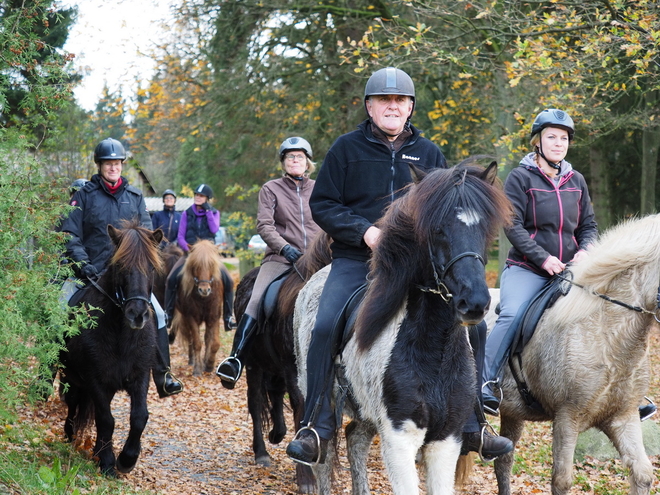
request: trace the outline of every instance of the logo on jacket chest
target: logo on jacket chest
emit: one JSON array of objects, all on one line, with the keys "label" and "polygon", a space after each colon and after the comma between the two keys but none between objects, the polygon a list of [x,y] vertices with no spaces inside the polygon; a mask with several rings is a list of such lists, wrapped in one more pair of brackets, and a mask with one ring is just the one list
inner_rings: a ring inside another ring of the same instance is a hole
[{"label": "logo on jacket chest", "polygon": [[419,161],[420,159],[420,157],[408,156],[410,155],[403,154],[402,157],[405,160]]}]

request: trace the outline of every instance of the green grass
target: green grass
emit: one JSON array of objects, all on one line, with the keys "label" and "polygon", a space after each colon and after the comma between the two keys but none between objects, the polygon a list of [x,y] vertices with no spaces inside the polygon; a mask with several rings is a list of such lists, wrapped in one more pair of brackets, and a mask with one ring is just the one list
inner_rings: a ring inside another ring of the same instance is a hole
[{"label": "green grass", "polygon": [[95,462],[85,458],[70,445],[54,438],[51,432],[32,424],[15,422],[11,424],[0,425],[0,494],[53,495],[103,494],[114,495],[146,495],[153,492],[137,492],[119,479],[112,479],[101,475]]}]

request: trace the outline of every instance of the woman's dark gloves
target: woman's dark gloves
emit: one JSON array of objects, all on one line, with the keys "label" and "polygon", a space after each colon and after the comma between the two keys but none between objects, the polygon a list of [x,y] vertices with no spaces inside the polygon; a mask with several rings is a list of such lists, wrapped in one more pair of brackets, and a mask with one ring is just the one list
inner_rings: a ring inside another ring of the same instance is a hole
[{"label": "woman's dark gloves", "polygon": [[280,254],[285,257],[287,261],[291,263],[295,263],[302,255],[301,251],[297,249],[289,244],[286,244],[281,250]]},{"label": "woman's dark gloves", "polygon": [[98,278],[98,271],[94,265],[90,263],[86,263],[86,264],[82,266],[81,270],[80,270],[82,275],[88,279],[94,279]]},{"label": "woman's dark gloves", "polygon": [[209,202],[204,202],[201,206],[204,210],[208,211],[212,209],[211,204],[210,206]]}]

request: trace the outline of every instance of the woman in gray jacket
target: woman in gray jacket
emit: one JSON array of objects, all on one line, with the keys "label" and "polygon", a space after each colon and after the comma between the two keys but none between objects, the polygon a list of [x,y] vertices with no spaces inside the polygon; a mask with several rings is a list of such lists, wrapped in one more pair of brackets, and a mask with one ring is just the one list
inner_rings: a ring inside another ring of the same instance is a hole
[{"label": "woman in gray jacket", "polygon": [[556,109],[546,109],[537,115],[532,127],[530,143],[533,149],[508,176],[503,187],[513,205],[515,214],[512,226],[505,232],[512,245],[501,277],[500,290],[500,313],[495,326],[487,337],[484,373],[484,410],[492,414],[498,414],[499,400],[493,393],[491,385],[498,382],[508,353],[503,351],[511,345],[514,331],[510,326],[519,309],[538,293],[550,277],[563,271],[567,262],[577,262],[587,254],[586,250],[597,238],[597,228],[593,209],[584,177],[564,159],[575,132],[573,120],[566,112]]},{"label": "woman in gray jacket", "polygon": [[291,268],[306,249],[312,238],[321,230],[313,220],[309,206],[309,200],[315,181],[307,177],[314,171],[313,154],[310,144],[302,137],[290,137],[282,143],[279,150],[279,156],[284,176],[268,182],[259,191],[257,219],[257,231],[268,246],[253,288],[250,300],[236,330],[231,355],[220,364],[216,372],[225,388],[233,389],[241,375],[243,367],[241,355],[256,328],[259,305],[266,289],[271,282]]}]

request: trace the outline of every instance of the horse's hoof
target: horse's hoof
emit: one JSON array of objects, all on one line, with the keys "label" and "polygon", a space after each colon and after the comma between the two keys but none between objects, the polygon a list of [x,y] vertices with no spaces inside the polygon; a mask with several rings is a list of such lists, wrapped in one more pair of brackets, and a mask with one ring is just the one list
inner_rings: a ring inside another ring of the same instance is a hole
[{"label": "horse's hoof", "polygon": [[116,470],[120,472],[125,474],[131,472],[134,468],[137,462],[138,456],[130,456],[122,452],[119,455],[116,462]]},{"label": "horse's hoof", "polygon": [[271,458],[267,453],[266,455],[260,456],[256,458],[255,459],[255,464],[261,466],[266,467],[270,467],[271,465]]},{"label": "horse's hoof", "polygon": [[100,467],[100,469],[102,474],[107,477],[112,478],[117,478],[118,476],[114,466],[110,465],[112,466]]},{"label": "horse's hoof", "polygon": [[269,432],[268,438],[270,443],[273,444],[279,444],[284,438],[286,434],[286,430],[282,431],[277,431],[274,429]]},{"label": "horse's hoof", "polygon": [[298,493],[303,494],[313,494],[317,493],[316,488],[316,484],[314,483],[307,483],[303,484],[300,484],[298,488]]}]

